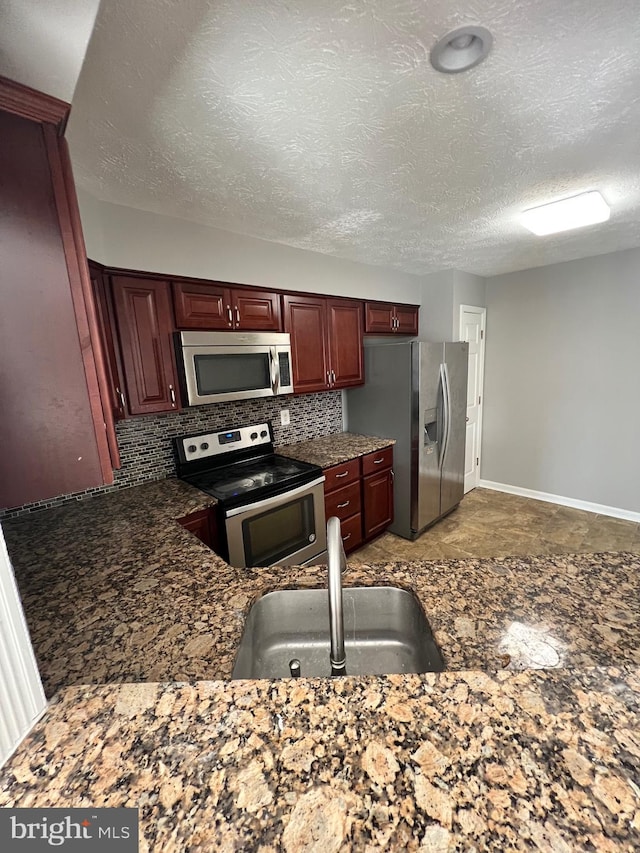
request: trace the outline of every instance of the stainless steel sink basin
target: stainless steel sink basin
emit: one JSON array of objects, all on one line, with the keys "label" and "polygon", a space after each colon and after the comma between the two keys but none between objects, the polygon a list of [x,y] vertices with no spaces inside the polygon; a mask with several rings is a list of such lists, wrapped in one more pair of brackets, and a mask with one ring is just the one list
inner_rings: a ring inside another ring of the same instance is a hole
[{"label": "stainless steel sink basin", "polygon": [[[417,599],[409,592],[394,587],[358,587],[343,589],[343,600],[347,675],[367,675],[440,671],[444,669],[443,659]],[[300,674],[304,677],[330,676],[330,653],[328,594],[326,589],[278,591],[266,594],[255,603],[249,614],[232,675],[233,679],[279,678],[291,676],[290,662],[296,658],[300,663]]]}]

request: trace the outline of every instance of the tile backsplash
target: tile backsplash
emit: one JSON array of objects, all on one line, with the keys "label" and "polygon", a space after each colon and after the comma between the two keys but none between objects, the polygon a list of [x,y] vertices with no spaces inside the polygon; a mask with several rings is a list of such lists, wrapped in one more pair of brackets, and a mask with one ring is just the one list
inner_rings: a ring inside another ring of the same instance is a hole
[{"label": "tile backsplash", "polygon": [[[136,485],[176,474],[171,438],[180,435],[268,421],[272,422],[275,445],[294,443],[325,435],[342,432],[342,391],[332,391],[323,393],[223,403],[186,409],[180,412],[131,418],[117,424],[117,434],[122,466],[115,474],[114,484],[71,494],[63,495],[23,506],[0,511],[0,519],[12,518]],[[289,409],[290,425],[280,426],[280,409]]]}]

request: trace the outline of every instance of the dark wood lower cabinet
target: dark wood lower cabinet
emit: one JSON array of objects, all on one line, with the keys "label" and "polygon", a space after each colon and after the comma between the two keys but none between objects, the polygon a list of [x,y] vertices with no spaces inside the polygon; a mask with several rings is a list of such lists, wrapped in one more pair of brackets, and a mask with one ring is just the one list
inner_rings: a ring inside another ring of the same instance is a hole
[{"label": "dark wood lower cabinet", "polygon": [[393,520],[393,448],[391,446],[356,459],[325,469],[325,510],[327,519],[333,516],[340,519],[343,544],[347,554],[355,550],[365,542],[381,534]]},{"label": "dark wood lower cabinet", "polygon": [[218,550],[219,540],[215,510],[211,509],[206,509],[178,519],[178,523],[214,551]]},{"label": "dark wood lower cabinet", "polygon": [[393,471],[389,469],[363,478],[363,536],[365,540],[375,537],[384,531],[393,520]]}]

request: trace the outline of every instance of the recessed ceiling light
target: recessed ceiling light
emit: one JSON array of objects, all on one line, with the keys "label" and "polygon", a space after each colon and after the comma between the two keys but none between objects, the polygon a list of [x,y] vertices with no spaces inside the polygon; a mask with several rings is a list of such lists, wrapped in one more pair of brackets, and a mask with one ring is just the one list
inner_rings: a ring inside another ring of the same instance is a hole
[{"label": "recessed ceiling light", "polygon": [[488,54],[491,48],[493,39],[491,33],[484,27],[470,25],[458,28],[450,32],[440,39],[432,49],[430,55],[431,64],[435,69],[444,73],[456,73],[470,69],[480,63]]},{"label": "recessed ceiling light", "polygon": [[610,218],[610,208],[598,191],[591,191],[524,211],[521,215],[521,221],[525,228],[539,236],[570,230],[606,221]]}]

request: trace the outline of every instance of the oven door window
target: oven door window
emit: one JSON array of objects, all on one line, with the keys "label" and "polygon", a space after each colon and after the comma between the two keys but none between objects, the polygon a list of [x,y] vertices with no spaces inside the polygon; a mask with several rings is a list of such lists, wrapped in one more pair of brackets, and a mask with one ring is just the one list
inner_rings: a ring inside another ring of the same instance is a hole
[{"label": "oven door window", "polygon": [[248,352],[233,354],[195,354],[193,358],[198,396],[205,397],[211,395],[232,393],[238,391],[251,391],[271,388],[270,359],[268,352]]},{"label": "oven door window", "polygon": [[316,539],[313,494],[307,494],[278,507],[251,516],[242,522],[242,533],[246,563],[247,567],[272,565],[282,558],[287,557],[306,547]]}]

